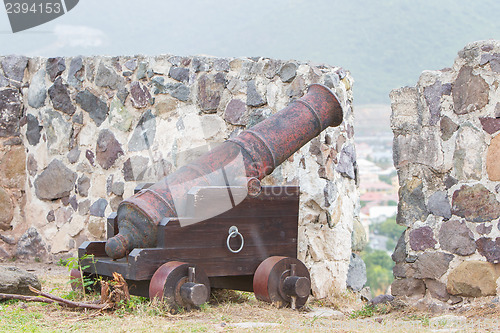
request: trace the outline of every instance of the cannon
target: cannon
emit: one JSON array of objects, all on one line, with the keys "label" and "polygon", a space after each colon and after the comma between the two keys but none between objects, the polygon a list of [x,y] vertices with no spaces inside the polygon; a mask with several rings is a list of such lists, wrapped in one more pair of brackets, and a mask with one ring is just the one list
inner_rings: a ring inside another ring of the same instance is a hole
[{"label": "cannon", "polygon": [[116,271],[128,280],[131,294],[161,299],[172,305],[188,307],[198,306],[208,300],[211,288],[233,289],[254,292],[257,298],[280,306],[302,307],[310,294],[310,276],[306,267],[297,257],[299,190],[298,186],[262,186],[260,181],[296,151],[329,126],[339,126],[343,118],[342,108],[335,94],[328,87],[313,83],[303,97],[292,102],[284,109],[228,140],[154,184],[142,184],[137,187],[133,196],[121,202],[116,212],[107,218],[107,241],[85,242],[79,247],[79,257],[89,262],[88,255],[94,255],[94,261],[86,263],[85,275],[109,277]]}]

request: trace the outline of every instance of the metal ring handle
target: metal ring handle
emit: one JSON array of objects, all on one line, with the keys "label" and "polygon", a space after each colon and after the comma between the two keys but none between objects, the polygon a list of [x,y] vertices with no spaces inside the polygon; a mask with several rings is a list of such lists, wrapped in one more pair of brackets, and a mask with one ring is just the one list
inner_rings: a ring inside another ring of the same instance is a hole
[{"label": "metal ring handle", "polygon": [[[238,253],[243,249],[244,243],[244,239],[241,233],[239,233],[238,228],[235,226],[231,226],[229,229],[229,234],[227,238],[227,247],[230,252],[234,253]],[[230,238],[233,238],[238,236],[240,236],[241,240],[241,245],[238,250],[233,250],[230,245]]]}]

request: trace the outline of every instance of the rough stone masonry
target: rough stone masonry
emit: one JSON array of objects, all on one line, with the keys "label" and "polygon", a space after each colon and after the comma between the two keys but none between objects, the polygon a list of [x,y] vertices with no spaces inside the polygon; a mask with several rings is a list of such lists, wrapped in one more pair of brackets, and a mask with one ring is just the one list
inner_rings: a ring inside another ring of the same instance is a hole
[{"label": "rough stone masonry", "polygon": [[395,280],[392,286],[392,295],[421,297],[427,295],[441,301],[452,303],[459,301],[461,297],[477,297],[497,294],[497,281],[500,275],[500,119],[500,42],[490,40],[470,44],[460,51],[452,67],[437,71],[424,71],[416,86],[400,88],[391,92],[392,110],[391,126],[394,133],[394,163],[398,171],[400,187],[397,222],[407,227],[398,243],[393,255]]},{"label": "rough stone masonry", "polygon": [[266,184],[299,184],[301,189],[298,257],[311,269],[313,294],[320,298],[345,289],[348,270],[352,251],[360,251],[366,241],[361,228],[352,228],[359,224],[359,197],[356,185],[356,163],[353,134],[352,79],[342,68],[266,58],[235,58],[163,56],[36,58],[17,56],[0,56],[0,257],[14,256],[31,260],[48,256],[70,254],[85,240],[103,240],[105,233],[105,217],[115,210],[121,200],[133,194],[133,189],[138,182],[157,181],[206,150],[209,146],[234,136],[284,107],[293,99],[301,97],[310,83],[322,83],[334,90],[339,97],[344,109],[344,121],[340,127],[328,129],[294,155],[265,180]]}]

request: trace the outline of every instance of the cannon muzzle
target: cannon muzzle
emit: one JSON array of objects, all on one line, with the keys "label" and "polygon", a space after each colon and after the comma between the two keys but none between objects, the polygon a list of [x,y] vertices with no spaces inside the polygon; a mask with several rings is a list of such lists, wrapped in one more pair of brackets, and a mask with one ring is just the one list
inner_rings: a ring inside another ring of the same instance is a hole
[{"label": "cannon muzzle", "polygon": [[256,195],[260,187],[259,181],[271,172],[295,152],[329,126],[339,126],[343,119],[343,111],[339,101],[333,92],[323,85],[313,84],[303,97],[292,102],[285,108],[267,119],[244,131],[236,137],[226,141],[207,153],[169,175],[150,187],[121,202],[117,212],[117,221],[119,233],[107,241],[105,249],[108,256],[115,259],[122,258],[134,248],[154,247],[156,243],[157,226],[164,218],[188,216],[192,213],[190,209],[189,195],[193,189],[218,185],[224,185],[228,188],[244,188],[244,191],[229,193],[231,205],[214,203],[219,213],[229,209],[243,200],[246,195]]}]

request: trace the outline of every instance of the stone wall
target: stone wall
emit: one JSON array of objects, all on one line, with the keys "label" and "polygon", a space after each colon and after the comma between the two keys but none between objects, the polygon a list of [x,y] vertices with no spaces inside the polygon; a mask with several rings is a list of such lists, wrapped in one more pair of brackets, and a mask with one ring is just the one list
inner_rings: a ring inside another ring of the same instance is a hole
[{"label": "stone wall", "polygon": [[1,57],[0,88],[1,185],[0,190],[0,256],[13,256],[29,259],[72,254],[83,241],[104,239],[105,232],[105,217],[116,209],[121,200],[131,195],[137,183],[157,181],[202,152],[211,144],[222,142],[285,107],[291,100],[302,96],[310,83],[322,83],[333,89],[339,97],[344,109],[344,120],[340,127],[328,129],[303,148],[265,179],[264,184],[297,184],[301,186],[299,241],[298,256],[310,267],[315,297],[324,297],[333,291],[345,289],[351,251],[351,236],[354,222],[358,223],[359,200],[355,182],[356,172],[355,152],[353,143],[352,80],[348,73],[337,67],[263,58],[247,58],[227,59],[203,57],[183,57],[163,55],[155,57],[114,57],[28,58],[20,56]]},{"label": "stone wall", "polygon": [[453,303],[459,301],[461,296],[473,297],[495,295],[499,276],[500,244],[500,169],[499,165],[500,149],[500,41],[485,41],[469,44],[460,52],[452,67],[437,71],[424,71],[415,87],[405,87],[391,92],[392,110],[391,126],[394,133],[394,163],[398,171],[400,186],[397,222],[407,227],[400,240],[393,255],[395,280],[392,286],[392,295],[421,296],[427,295],[438,300]]}]

